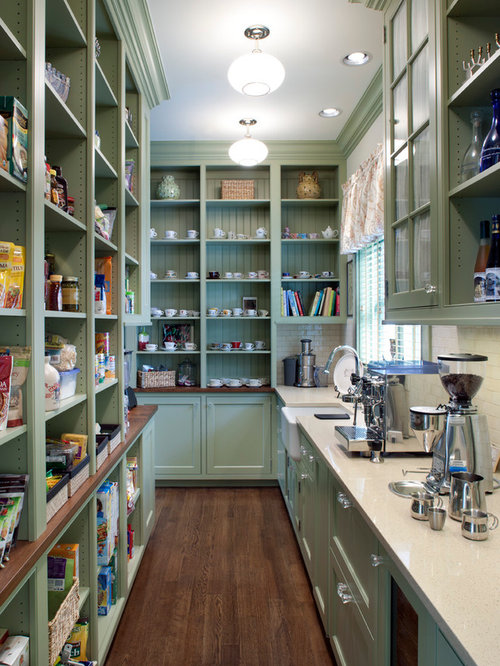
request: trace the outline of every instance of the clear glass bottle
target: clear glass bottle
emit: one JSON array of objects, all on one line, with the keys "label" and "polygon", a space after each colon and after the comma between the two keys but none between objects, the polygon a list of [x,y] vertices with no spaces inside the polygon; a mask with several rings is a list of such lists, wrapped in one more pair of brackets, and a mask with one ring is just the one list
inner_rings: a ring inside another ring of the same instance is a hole
[{"label": "clear glass bottle", "polygon": [[472,135],[471,142],[466,150],[462,160],[460,176],[460,182],[464,182],[476,175],[480,172],[480,162],[483,138],[482,137],[482,114],[478,111],[473,111],[470,116],[470,120],[472,125]]},{"label": "clear glass bottle", "polygon": [[491,91],[490,96],[492,101],[493,113],[492,123],[489,131],[485,139],[482,147],[480,165],[480,173],[500,162],[500,87]]},{"label": "clear glass bottle", "polygon": [[489,220],[480,220],[480,242],[477,254],[474,270],[474,302],[484,302],[486,299],[486,293],[485,272],[490,250],[490,239]]},{"label": "clear glass bottle", "polygon": [[491,245],[485,272],[485,287],[486,301],[491,302],[500,301],[500,215],[492,215],[491,232]]}]

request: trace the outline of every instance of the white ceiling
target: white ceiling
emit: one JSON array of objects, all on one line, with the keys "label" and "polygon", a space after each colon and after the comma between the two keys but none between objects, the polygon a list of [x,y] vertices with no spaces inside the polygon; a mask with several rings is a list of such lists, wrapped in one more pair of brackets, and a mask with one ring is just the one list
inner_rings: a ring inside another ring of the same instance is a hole
[{"label": "white ceiling", "polygon": [[[336,138],[382,62],[383,28],[382,13],[343,0],[148,0],[150,10],[164,64],[171,99],[151,111],[151,140],[233,140],[243,137],[244,130],[238,123],[241,118],[253,117],[258,121],[252,132],[253,137],[264,140],[331,140]],[[243,35],[245,28],[254,24],[263,24],[270,28],[270,36],[260,42],[263,51],[280,58],[286,70],[285,81],[277,91],[264,97],[254,98],[241,95],[230,86],[227,79],[227,68],[236,57],[250,52],[254,43]],[[348,67],[341,63],[347,53],[359,50],[368,51],[374,58],[363,67]],[[339,117],[327,119],[317,116],[322,107],[339,107],[344,111]]]}]

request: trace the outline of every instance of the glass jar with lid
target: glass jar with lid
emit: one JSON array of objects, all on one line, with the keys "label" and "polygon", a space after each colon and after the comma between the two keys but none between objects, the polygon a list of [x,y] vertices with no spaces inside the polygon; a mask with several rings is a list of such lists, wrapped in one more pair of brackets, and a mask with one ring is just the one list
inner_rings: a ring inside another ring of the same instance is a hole
[{"label": "glass jar with lid", "polygon": [[75,276],[65,276],[62,281],[62,311],[79,312],[80,308],[79,297],[79,278]]},{"label": "glass jar with lid", "polygon": [[179,365],[177,369],[176,382],[177,386],[185,386],[187,387],[196,385],[196,376],[197,372],[196,365],[188,359],[184,359]]},{"label": "glass jar with lid", "polygon": [[52,311],[62,311],[62,275],[52,274],[49,279],[50,281],[49,287],[48,304],[48,309]]}]

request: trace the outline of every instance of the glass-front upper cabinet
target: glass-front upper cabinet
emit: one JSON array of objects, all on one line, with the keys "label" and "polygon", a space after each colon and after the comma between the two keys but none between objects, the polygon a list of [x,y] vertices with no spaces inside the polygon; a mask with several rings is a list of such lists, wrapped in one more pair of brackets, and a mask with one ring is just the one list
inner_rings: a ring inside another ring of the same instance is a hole
[{"label": "glass-front upper cabinet", "polygon": [[438,301],[437,272],[437,224],[435,220],[437,193],[437,166],[434,45],[435,3],[428,0],[395,0],[386,12],[385,35],[385,90],[386,128],[385,144],[386,152],[386,244],[387,310],[435,305]]}]

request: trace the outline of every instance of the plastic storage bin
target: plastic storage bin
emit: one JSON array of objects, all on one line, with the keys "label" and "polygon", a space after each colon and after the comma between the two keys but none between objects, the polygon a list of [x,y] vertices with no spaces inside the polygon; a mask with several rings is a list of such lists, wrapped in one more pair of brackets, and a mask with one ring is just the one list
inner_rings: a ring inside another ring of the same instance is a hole
[{"label": "plastic storage bin", "polygon": [[75,396],[76,390],[77,376],[80,371],[81,370],[77,368],[73,368],[75,369],[60,372],[60,398],[61,400]]}]

